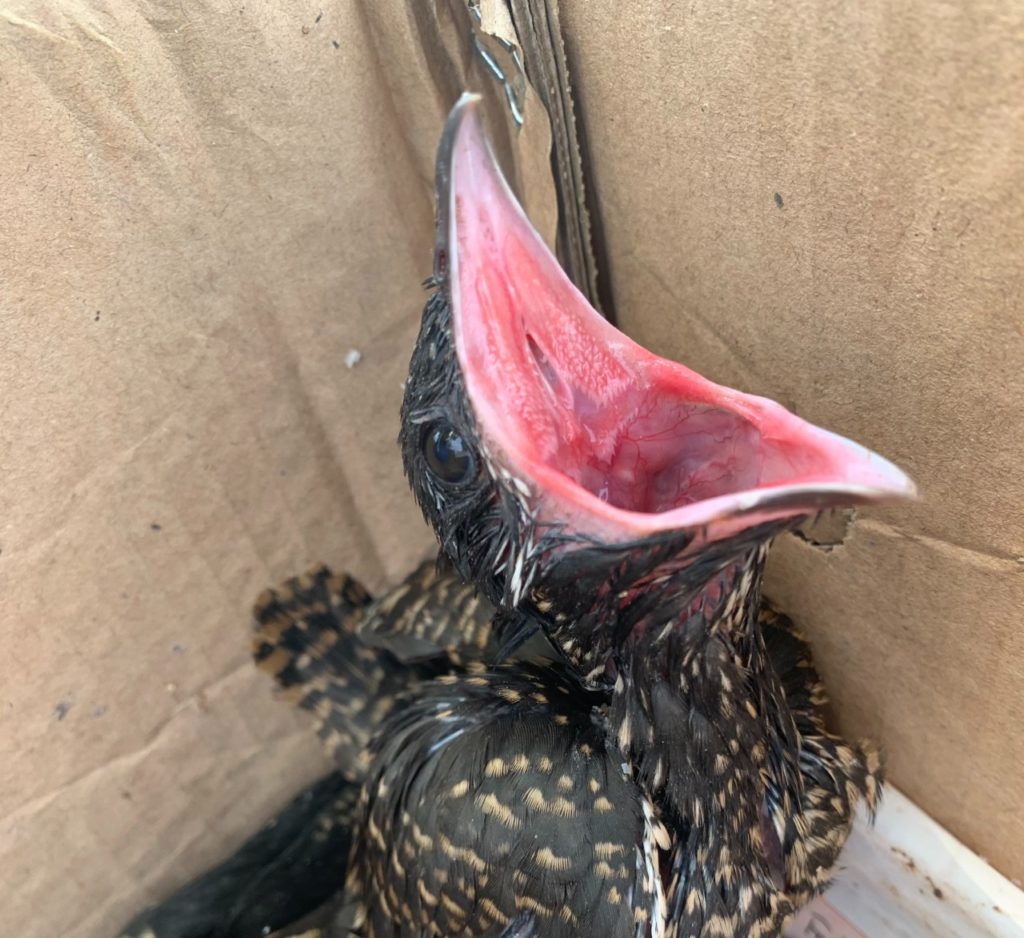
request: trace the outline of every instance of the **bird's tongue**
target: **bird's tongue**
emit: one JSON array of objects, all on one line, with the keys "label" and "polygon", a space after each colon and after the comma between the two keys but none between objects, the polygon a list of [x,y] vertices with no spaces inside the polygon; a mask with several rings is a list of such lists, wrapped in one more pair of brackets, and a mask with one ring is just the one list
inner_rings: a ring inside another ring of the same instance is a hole
[{"label": "bird's tongue", "polygon": [[913,497],[914,485],[897,467],[859,445],[801,420],[774,402],[714,384],[689,369],[648,352],[605,321],[571,283],[514,198],[491,155],[470,98],[464,97],[451,116],[448,135],[446,246],[455,345],[469,397],[491,459],[532,490],[540,517],[606,539],[630,539],[659,531],[695,527],[719,537],[764,520],[809,512],[831,505]]}]

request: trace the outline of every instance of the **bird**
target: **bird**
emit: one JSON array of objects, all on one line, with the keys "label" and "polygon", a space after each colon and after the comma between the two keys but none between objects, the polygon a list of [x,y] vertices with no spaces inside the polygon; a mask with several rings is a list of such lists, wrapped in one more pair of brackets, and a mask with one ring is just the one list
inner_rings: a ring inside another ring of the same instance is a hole
[{"label": "bird", "polygon": [[[435,267],[405,387],[399,442],[406,474],[443,557],[430,590],[408,586],[374,604],[360,586],[322,569],[264,599],[255,655],[294,701],[317,714],[323,736],[347,782],[362,786],[347,829],[353,846],[339,867],[338,895],[317,935],[370,938],[570,936],[585,931],[611,936],[764,936],[778,934],[789,915],[827,884],[859,801],[872,811],[880,796],[881,761],[871,744],[849,745],[825,728],[824,694],[803,635],[761,596],[764,565],[771,540],[824,509],[913,499],[915,486],[899,468],[859,445],[802,420],[771,401],[722,386],[638,346],[598,315],[569,281],[519,205],[489,150],[474,95],[463,95],[449,116],[438,153]],[[473,606],[471,620],[442,612],[455,594]]]},{"label": "bird", "polygon": [[[913,500],[917,488],[903,471],[876,453],[801,419],[772,401],[714,383],[633,343],[593,309],[571,282],[523,211],[491,153],[474,97],[465,96],[450,115],[439,152],[435,294],[426,305],[406,384],[400,439],[405,468],[416,498],[448,561],[499,609],[498,632],[541,631],[595,700],[593,715],[602,725],[608,762],[622,760],[632,790],[658,831],[644,863],[655,871],[653,893],[608,886],[610,904],[631,905],[638,934],[751,936],[777,934],[789,914],[827,883],[859,800],[876,804],[882,772],[878,752],[868,745],[851,746],[825,731],[821,688],[798,630],[761,600],[768,545],[779,535],[825,509]],[[560,935],[558,909],[541,913],[540,934]],[[394,812],[410,806],[389,787],[383,797],[363,788]],[[429,750],[416,771],[428,772],[442,755]],[[483,777],[471,776],[467,798],[485,790]],[[535,826],[520,805],[521,831]]]}]

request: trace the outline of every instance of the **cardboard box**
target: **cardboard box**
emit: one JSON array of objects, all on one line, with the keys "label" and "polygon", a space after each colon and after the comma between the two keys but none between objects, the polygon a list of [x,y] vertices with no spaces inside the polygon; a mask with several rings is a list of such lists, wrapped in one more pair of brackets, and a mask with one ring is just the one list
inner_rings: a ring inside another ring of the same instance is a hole
[{"label": "cardboard box", "polygon": [[[395,442],[400,396],[431,260],[433,155],[444,114],[464,83],[504,93],[474,48],[459,2],[137,4],[15,2],[0,9],[0,321],[2,325],[0,448],[0,631],[6,655],[0,666],[0,934],[98,938],[226,853],[327,764],[306,721],[278,702],[248,660],[248,610],[258,590],[321,559],[382,588],[431,548],[403,479]],[[883,740],[894,780],[921,806],[1010,877],[1023,877],[1024,659],[1018,640],[1024,597],[1024,530],[1020,467],[1024,449],[1024,321],[1020,246],[1024,235],[1024,84],[1021,10],[1002,0],[956,9],[925,4],[651,5],[560,2],[605,275],[621,327],[644,344],[864,442],[904,466],[923,488],[923,504],[858,518],[829,550],[789,537],[774,553],[770,590],[809,630],[844,732]],[[538,226],[557,239],[547,124],[534,91],[521,88],[525,130],[498,132],[499,145]],[[496,2],[481,4],[485,28],[510,38],[525,23]]]}]

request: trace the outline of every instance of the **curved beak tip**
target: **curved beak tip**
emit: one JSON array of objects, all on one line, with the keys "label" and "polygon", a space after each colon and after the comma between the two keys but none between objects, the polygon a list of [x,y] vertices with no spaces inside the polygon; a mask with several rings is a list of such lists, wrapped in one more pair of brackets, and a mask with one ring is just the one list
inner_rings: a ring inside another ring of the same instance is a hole
[{"label": "curved beak tip", "polygon": [[876,453],[869,450],[870,460],[877,474],[875,482],[870,486],[878,492],[878,501],[919,501],[920,495],[917,485],[907,473],[894,463]]}]

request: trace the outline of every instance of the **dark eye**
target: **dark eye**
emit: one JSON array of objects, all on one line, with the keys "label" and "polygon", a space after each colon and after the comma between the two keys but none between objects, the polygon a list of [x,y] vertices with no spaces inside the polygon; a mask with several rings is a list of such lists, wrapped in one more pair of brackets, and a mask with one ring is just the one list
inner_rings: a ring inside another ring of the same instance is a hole
[{"label": "dark eye", "polygon": [[449,484],[457,484],[469,480],[475,472],[475,462],[472,452],[461,434],[452,426],[445,424],[438,424],[427,431],[425,442],[425,454],[427,463],[432,473],[442,481]]}]

